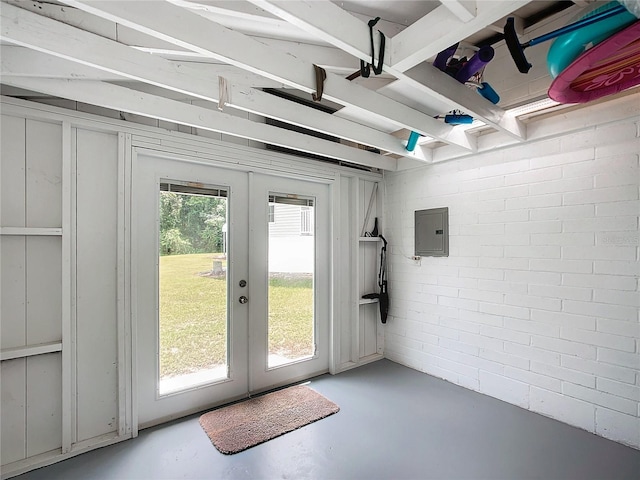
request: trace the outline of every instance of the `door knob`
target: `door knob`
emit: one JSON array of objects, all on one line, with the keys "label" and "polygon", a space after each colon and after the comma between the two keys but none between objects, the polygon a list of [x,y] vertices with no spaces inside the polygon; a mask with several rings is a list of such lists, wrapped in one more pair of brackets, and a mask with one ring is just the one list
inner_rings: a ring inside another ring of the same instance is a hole
[{"label": "door knob", "polygon": [[244,304],[246,304],[248,302],[248,298],[244,295],[239,297],[239,303]]}]

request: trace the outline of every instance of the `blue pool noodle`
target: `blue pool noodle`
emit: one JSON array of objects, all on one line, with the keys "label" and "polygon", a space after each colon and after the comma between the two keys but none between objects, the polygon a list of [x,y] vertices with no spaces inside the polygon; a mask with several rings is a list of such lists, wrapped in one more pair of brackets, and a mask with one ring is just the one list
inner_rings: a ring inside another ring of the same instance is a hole
[{"label": "blue pool noodle", "polygon": [[415,148],[417,144],[417,141],[420,136],[420,134],[414,131],[412,131],[409,137],[408,142],[406,148],[406,150],[410,152],[414,151]]},{"label": "blue pool noodle", "polygon": [[485,98],[494,104],[496,104],[501,100],[498,94],[488,83],[484,82],[477,88],[477,92]]},{"label": "blue pool noodle", "polygon": [[474,118],[469,115],[462,114],[462,115],[447,114],[445,117],[445,123],[454,125],[465,124],[471,124]]}]

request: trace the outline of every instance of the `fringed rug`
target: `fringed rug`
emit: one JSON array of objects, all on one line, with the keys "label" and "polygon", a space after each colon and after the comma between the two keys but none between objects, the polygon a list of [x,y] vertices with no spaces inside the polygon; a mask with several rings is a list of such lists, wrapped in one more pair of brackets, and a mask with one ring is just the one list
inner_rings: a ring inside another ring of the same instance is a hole
[{"label": "fringed rug", "polygon": [[223,454],[234,454],[282,435],[338,412],[338,406],[309,387],[300,385],[291,387],[208,412],[200,417],[200,424],[216,448]]}]

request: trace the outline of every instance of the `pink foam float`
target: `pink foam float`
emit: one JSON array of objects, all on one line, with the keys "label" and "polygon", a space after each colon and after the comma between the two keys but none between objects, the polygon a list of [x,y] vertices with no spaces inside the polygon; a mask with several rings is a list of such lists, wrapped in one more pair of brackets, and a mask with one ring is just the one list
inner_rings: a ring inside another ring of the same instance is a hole
[{"label": "pink foam float", "polygon": [[614,94],[640,84],[640,20],[608,38],[596,46],[586,51],[575,60],[555,78],[550,87],[548,93],[550,98],[561,103],[586,103],[602,97]]}]

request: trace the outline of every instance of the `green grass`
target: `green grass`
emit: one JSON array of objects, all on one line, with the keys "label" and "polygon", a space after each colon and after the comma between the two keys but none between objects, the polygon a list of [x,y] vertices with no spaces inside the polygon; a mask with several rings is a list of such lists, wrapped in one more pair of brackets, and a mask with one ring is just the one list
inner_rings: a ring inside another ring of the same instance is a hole
[{"label": "green grass", "polygon": [[293,278],[289,279],[277,278],[270,278],[269,285],[269,352],[291,359],[313,355],[313,291],[311,278]]},{"label": "green grass", "polygon": [[[160,256],[160,378],[195,372],[225,364],[227,332],[226,318],[227,306],[226,277],[218,278],[202,275],[211,270],[213,261],[220,254],[193,254]],[[272,278],[270,282],[269,307],[269,352],[291,359],[312,354],[313,324],[313,297],[312,280],[304,278]]]}]

